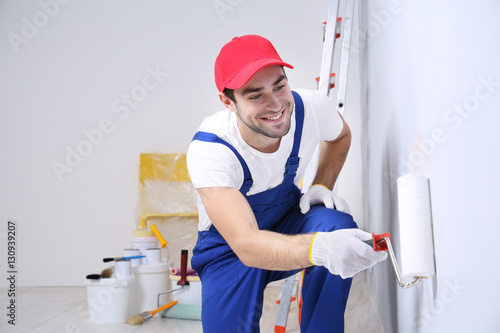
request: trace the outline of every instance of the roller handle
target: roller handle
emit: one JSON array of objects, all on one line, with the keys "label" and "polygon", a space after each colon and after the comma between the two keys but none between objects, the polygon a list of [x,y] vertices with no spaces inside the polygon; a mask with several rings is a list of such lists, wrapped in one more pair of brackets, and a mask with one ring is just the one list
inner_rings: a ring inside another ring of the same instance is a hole
[{"label": "roller handle", "polygon": [[365,241],[365,243],[366,243],[372,247],[373,247],[373,250],[378,252],[380,251],[384,251],[388,250],[388,245],[385,239],[386,236],[390,241],[390,233],[385,233],[377,235],[374,233],[372,233],[372,239],[370,240]]},{"label": "roller handle", "polygon": [[188,285],[189,285],[189,281],[187,281],[187,266],[188,254],[188,250],[181,250],[181,277],[179,281],[178,280],[177,285],[183,285],[181,286]]},{"label": "roller handle", "polygon": [[390,235],[389,233],[385,233],[378,235],[372,233],[372,239],[364,242],[373,247],[373,251],[388,251],[389,256],[392,262],[394,270],[396,274],[397,280],[399,285],[404,289],[411,287],[417,284],[421,281],[422,277],[420,276],[416,277],[413,281],[406,283],[403,281],[401,272],[400,272],[391,242]]},{"label": "roller handle", "polygon": [[155,224],[152,224],[151,227],[151,229],[159,241],[162,248],[164,248],[169,244],[163,237]]}]

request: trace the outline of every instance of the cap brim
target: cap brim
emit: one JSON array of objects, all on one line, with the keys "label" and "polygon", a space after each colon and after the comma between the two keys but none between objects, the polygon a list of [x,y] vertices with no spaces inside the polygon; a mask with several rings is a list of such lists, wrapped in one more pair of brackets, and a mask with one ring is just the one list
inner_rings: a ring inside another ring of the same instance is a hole
[{"label": "cap brim", "polygon": [[272,65],[281,65],[291,69],[295,68],[291,65],[282,61],[275,59],[260,59],[253,62],[245,67],[232,78],[225,86],[225,88],[232,89],[238,89],[244,86],[258,71],[264,67]]}]

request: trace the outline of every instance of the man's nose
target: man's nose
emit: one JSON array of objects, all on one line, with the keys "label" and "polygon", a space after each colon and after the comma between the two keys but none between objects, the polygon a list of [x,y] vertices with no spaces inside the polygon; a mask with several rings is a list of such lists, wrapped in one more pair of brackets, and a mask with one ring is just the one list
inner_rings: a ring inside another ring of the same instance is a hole
[{"label": "man's nose", "polygon": [[267,109],[271,110],[272,111],[280,111],[282,106],[282,104],[278,97],[273,94],[271,94],[268,99],[267,102]]}]

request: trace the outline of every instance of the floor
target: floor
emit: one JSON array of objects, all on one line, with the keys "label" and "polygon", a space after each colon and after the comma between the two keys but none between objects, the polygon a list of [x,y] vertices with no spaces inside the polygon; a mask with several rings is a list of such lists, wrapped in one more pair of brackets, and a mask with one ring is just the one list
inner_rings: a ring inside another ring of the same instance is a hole
[{"label": "floor", "polygon": [[[2,314],[0,321],[0,332],[31,333],[59,332],[70,333],[81,333],[94,332],[99,333],[128,332],[165,332],[174,333],[181,332],[189,333],[202,332],[201,321],[196,321],[162,318],[157,315],[141,325],[133,326],[126,324],[94,324],[89,321],[86,287],[27,287],[18,289],[15,300],[16,311],[15,326],[8,323],[9,317]],[[261,321],[261,332],[273,332],[279,306],[275,302],[278,297],[280,289],[279,284],[267,288],[265,294],[264,312]],[[290,309],[286,333],[299,333],[297,316],[298,312],[297,302],[293,302]],[[6,309],[10,300],[7,289],[0,289],[0,308]]]}]

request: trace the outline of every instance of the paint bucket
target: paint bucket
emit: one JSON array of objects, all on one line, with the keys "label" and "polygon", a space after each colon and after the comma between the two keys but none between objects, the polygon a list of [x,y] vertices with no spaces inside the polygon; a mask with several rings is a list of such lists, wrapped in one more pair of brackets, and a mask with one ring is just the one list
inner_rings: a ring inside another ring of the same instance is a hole
[{"label": "paint bucket", "polygon": [[158,307],[158,294],[168,289],[169,285],[169,267],[166,261],[136,266],[133,271],[136,278],[136,282],[134,286],[132,306],[132,313],[141,313],[150,309],[154,309]]},{"label": "paint bucket", "polygon": [[[146,256],[146,250],[152,248],[158,248],[159,244],[158,240],[151,229],[136,229],[133,234],[132,241],[132,245],[134,249],[139,249],[142,255]],[[142,257],[142,264],[147,264],[147,259]]]},{"label": "paint bucket", "polygon": [[153,264],[160,263],[161,261],[161,249],[159,248],[148,248],[150,249],[146,249],[145,254],[146,252],[146,260],[147,264]]},{"label": "paint bucket", "polygon": [[117,279],[127,278],[131,276],[131,260],[115,260],[115,275]]},{"label": "paint bucket", "polygon": [[178,300],[180,304],[201,305],[201,282],[199,276],[187,276],[186,278],[189,284],[182,287],[177,285],[177,281],[181,280],[181,276],[177,275],[170,275],[170,279],[172,284],[170,290],[181,288],[172,292],[172,299]]},{"label": "paint bucket", "polygon": [[[141,256],[142,254],[142,252],[138,249],[124,249],[123,256],[126,257],[137,256]],[[139,259],[131,259],[131,266],[134,267],[142,263],[142,258],[137,258]]]},{"label": "paint bucket", "polygon": [[130,306],[135,278],[133,275],[125,278],[104,278],[97,280],[86,279],[86,281],[90,321],[94,323],[123,323],[131,316]]}]

